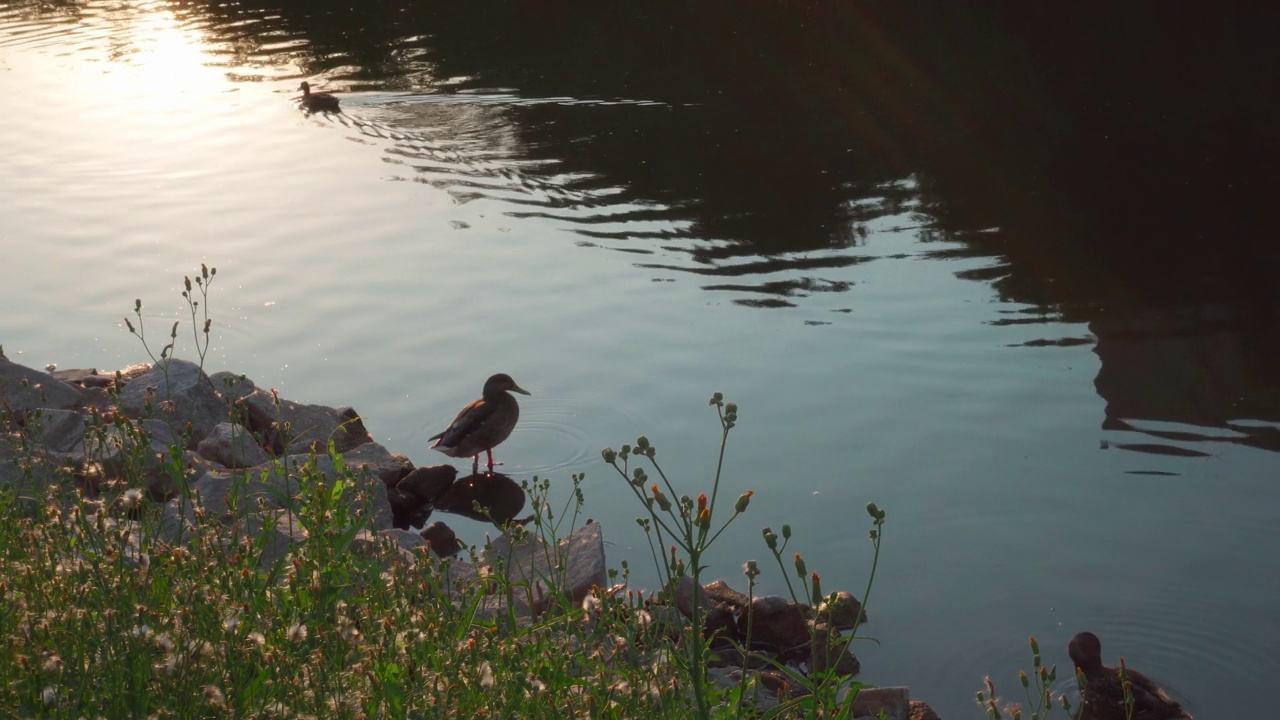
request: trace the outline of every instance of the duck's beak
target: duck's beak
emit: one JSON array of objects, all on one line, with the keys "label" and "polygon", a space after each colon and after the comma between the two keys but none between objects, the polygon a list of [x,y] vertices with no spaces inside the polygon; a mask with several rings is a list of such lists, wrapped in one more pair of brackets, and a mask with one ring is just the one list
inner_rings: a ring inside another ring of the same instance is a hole
[{"label": "duck's beak", "polygon": [[511,391],[526,395],[531,395],[531,393],[518,386],[513,383],[513,385],[510,389]]}]

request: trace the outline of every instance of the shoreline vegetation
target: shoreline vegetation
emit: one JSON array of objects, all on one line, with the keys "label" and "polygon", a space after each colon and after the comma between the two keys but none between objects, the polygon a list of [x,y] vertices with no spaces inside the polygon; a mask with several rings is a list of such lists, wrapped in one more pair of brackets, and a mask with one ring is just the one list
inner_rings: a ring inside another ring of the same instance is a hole
[{"label": "shoreline vegetation", "polygon": [[[172,358],[181,323],[174,323],[157,357],[148,344],[140,300],[125,325],[138,337],[152,364],[109,374],[88,370],[43,372],[0,359],[0,714],[6,717],[257,717],[338,718],[455,717],[938,718],[903,687],[875,688],[854,680],[860,666],[852,651],[872,593],[886,513],[869,503],[871,570],[862,597],[822,590],[821,579],[789,545],[792,528],[763,529],[762,540],[786,582],[787,596],[756,595],[757,561],[745,562],[746,593],[707,579],[702,556],[725,528],[749,510],[754,492],[729,493],[720,471],[739,408],[717,392],[710,400],[722,428],[716,475],[697,497],[664,470],[648,437],[601,453],[604,461],[634,492],[661,588],[651,592],[630,587],[630,567],[607,568],[600,524],[582,521],[582,473],[565,489],[538,477],[511,485],[532,513],[517,520],[518,508],[494,512],[495,495],[467,493],[445,502],[457,474],[400,489],[419,468],[371,441],[354,411],[296,404],[230,373],[204,374],[209,339],[208,292],[217,270],[203,266],[195,281],[183,279],[198,362]],[[483,547],[463,548],[450,533],[419,533],[394,504],[415,497],[417,529],[433,509],[489,520],[504,533]],[[1054,677],[1033,641],[1034,683],[1021,676],[1032,717],[1047,717],[1055,701],[1048,688]],[[1021,707],[1003,704],[989,681],[978,701],[989,718],[1021,718]]]}]

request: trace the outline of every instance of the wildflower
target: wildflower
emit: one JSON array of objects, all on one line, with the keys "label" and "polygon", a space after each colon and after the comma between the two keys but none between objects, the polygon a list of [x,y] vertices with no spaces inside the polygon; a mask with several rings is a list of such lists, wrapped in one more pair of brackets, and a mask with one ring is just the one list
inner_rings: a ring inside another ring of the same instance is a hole
[{"label": "wildflower", "polygon": [[167,653],[171,652],[174,647],[173,641],[167,633],[160,633],[155,636],[154,641],[156,645],[162,652]]},{"label": "wildflower", "polygon": [[239,626],[240,622],[240,614],[237,612],[233,612],[224,619],[222,624],[224,631],[231,633],[235,632]]},{"label": "wildflower", "polygon": [[735,504],[735,512],[739,514],[744,512],[747,508],[751,498],[755,493],[752,491],[748,491],[740,495]]},{"label": "wildflower", "polygon": [[480,672],[480,686],[487,690],[492,688],[494,684],[494,679],[492,669],[490,663],[486,661],[481,665]]},{"label": "wildflower", "polygon": [[287,636],[288,640],[293,643],[299,643],[306,640],[308,635],[306,624],[295,624],[288,629]]},{"label": "wildflower", "polygon": [[44,665],[45,672],[56,674],[60,673],[63,668],[63,661],[57,654],[51,654],[45,658]]},{"label": "wildflower", "polygon": [[120,500],[121,505],[125,510],[130,510],[140,505],[144,497],[143,491],[138,488],[129,488],[122,496]]},{"label": "wildflower", "polygon": [[206,685],[203,690],[203,694],[206,701],[213,707],[223,707],[225,704],[225,698],[224,694],[220,688],[214,685]]},{"label": "wildflower", "polygon": [[263,633],[256,631],[248,633],[247,639],[252,643],[258,647],[264,647],[266,642],[264,634]]},{"label": "wildflower", "polygon": [[43,702],[46,707],[55,707],[59,702],[59,696],[56,688],[52,686],[46,686],[42,691],[41,697]]}]

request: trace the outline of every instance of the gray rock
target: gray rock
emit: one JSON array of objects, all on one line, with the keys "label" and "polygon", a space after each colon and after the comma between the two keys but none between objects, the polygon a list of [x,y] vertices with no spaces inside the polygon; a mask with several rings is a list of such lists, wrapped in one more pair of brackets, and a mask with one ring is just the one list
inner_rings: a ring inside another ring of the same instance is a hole
[{"label": "gray rock", "polygon": [[78,407],[83,401],[83,393],[71,384],[58,380],[49,374],[17,364],[0,355],[0,407],[6,406],[20,415],[38,408],[66,410]]},{"label": "gray rock", "polygon": [[607,581],[603,537],[599,523],[589,522],[552,547],[524,532],[515,540],[507,533],[493,542],[483,553],[480,570],[483,575],[498,575],[517,587],[516,594],[517,611],[541,613],[556,599],[557,594],[564,596],[572,603],[580,603],[594,586],[604,586]]},{"label": "gray rock", "polygon": [[[186,425],[190,422],[192,433],[187,447],[194,450],[218,423],[228,420],[229,409],[199,366],[189,361],[171,358],[160,362],[128,383],[121,394],[121,405],[125,413],[135,419],[149,417],[165,421],[179,434],[184,432]],[[147,416],[146,403],[149,393],[153,393],[151,415]]]},{"label": "gray rock", "polygon": [[242,399],[249,416],[249,426],[280,454],[294,454],[311,451],[326,453],[328,442],[332,440],[338,452],[346,452],[372,440],[356,412],[350,407],[336,409],[324,406],[302,404],[281,398],[278,407],[272,393],[258,389]]},{"label": "gray rock", "polygon": [[228,403],[247,397],[257,389],[253,381],[243,375],[225,371],[221,371],[209,376],[215,390],[221,394]]},{"label": "gray rock", "polygon": [[219,423],[197,446],[197,452],[202,456],[228,468],[246,468],[264,464],[270,461],[270,457],[255,441],[246,428],[229,422]]},{"label": "gray rock", "polygon": [[29,435],[35,437],[45,448],[60,452],[70,452],[84,440],[86,421],[84,414],[70,410],[44,409],[31,413],[26,424]]}]

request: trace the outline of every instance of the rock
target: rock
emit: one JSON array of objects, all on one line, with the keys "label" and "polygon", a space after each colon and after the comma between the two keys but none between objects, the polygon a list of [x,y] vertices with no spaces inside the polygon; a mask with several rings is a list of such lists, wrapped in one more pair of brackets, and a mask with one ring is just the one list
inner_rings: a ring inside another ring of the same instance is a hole
[{"label": "rock", "polygon": [[882,710],[887,720],[907,720],[910,702],[909,689],[904,686],[887,687],[861,688],[853,699],[852,715],[856,718],[867,717],[876,718]]},{"label": "rock", "polygon": [[395,488],[405,495],[425,503],[434,503],[454,482],[457,476],[457,470],[454,466],[446,464],[416,468],[393,484]]},{"label": "rock", "polygon": [[435,555],[442,558],[456,556],[463,547],[453,530],[443,523],[437,521],[423,530],[420,535],[423,540]]},{"label": "rock", "polygon": [[[801,606],[790,600],[777,596],[754,597],[751,606],[751,647],[763,647],[779,651],[786,651],[807,645],[810,641],[807,606]],[[747,629],[748,617],[745,613],[739,619],[739,631],[744,638]]]},{"label": "rock", "polygon": [[36,440],[38,444],[50,450],[61,452],[71,452],[84,440],[86,420],[84,414],[70,410],[41,409],[32,412],[27,419],[25,426],[30,437]]},{"label": "rock", "polygon": [[255,441],[246,428],[229,422],[222,422],[215,426],[211,432],[199,443],[196,449],[200,455],[228,468],[243,468],[261,465],[270,461],[270,457]]},{"label": "rock", "polygon": [[716,580],[704,586],[704,590],[708,598],[717,603],[726,603],[736,608],[745,608],[750,601],[748,596],[735,590],[722,580]]},{"label": "rock", "polygon": [[56,379],[52,375],[17,364],[0,355],[0,407],[6,407],[20,416],[36,408],[63,410],[69,410],[80,406],[83,400],[83,393],[72,385]]},{"label": "rock", "polygon": [[515,541],[507,533],[493,542],[483,553],[480,570],[483,575],[499,575],[516,586],[517,611],[540,613],[550,606],[558,593],[573,603],[580,603],[595,586],[603,586],[607,581],[603,540],[599,523],[589,522],[551,548],[535,537],[522,532]]},{"label": "rock", "polygon": [[[694,584],[691,578],[683,575],[677,582],[675,593],[676,606],[687,617],[692,617],[693,607],[693,592]],[[708,613],[716,607],[716,602],[706,593],[704,587],[704,592],[700,593],[698,598],[702,610]]]},{"label": "rock", "polygon": [[228,418],[229,408],[222,400],[201,368],[193,362],[170,358],[160,362],[128,383],[121,394],[121,406],[125,413],[134,419],[153,418],[167,422],[177,434],[183,434],[189,422],[192,431],[186,447],[194,450],[216,425]]},{"label": "rock", "polygon": [[908,720],[941,720],[940,716],[928,705],[925,702],[917,700],[911,700],[909,704]]},{"label": "rock", "polygon": [[408,530],[421,527],[425,524],[430,517],[434,509],[434,505],[404,494],[396,487],[388,487],[386,491],[392,514],[392,524],[393,528]]},{"label": "rock", "polygon": [[260,435],[277,454],[294,454],[312,451],[326,453],[329,440],[333,441],[337,452],[344,453],[372,440],[355,410],[349,407],[337,409],[319,405],[307,405],[280,398],[277,405],[277,395],[258,389],[242,399],[249,417],[249,427]]},{"label": "rock", "polygon": [[[490,521],[501,527],[514,519],[524,508],[525,494],[522,488],[507,476],[497,473],[477,474],[454,481],[449,487],[435,502],[436,509],[482,521]],[[475,510],[477,506],[487,509],[487,513]]]},{"label": "rock", "polygon": [[849,649],[848,638],[842,636],[837,632],[831,632],[827,626],[821,625],[813,630],[811,649],[816,647],[816,651],[809,653],[813,663],[811,671],[815,673],[822,673],[834,670],[838,674],[852,677],[860,673],[860,662]]},{"label": "rock", "polygon": [[70,369],[51,372],[52,377],[67,383],[85,388],[105,388],[114,384],[114,375],[99,374],[96,369]]},{"label": "rock", "polygon": [[834,603],[823,602],[818,609],[819,620],[839,629],[844,630],[851,629],[855,623],[855,618],[860,612],[861,616],[857,623],[862,624],[867,622],[867,617],[860,601],[849,593],[844,591],[836,592],[836,598]]},{"label": "rock", "polygon": [[255,384],[245,376],[227,371],[221,371],[209,376],[215,390],[221,394],[225,401],[229,404],[237,400],[243,399],[251,394],[257,389]]}]

